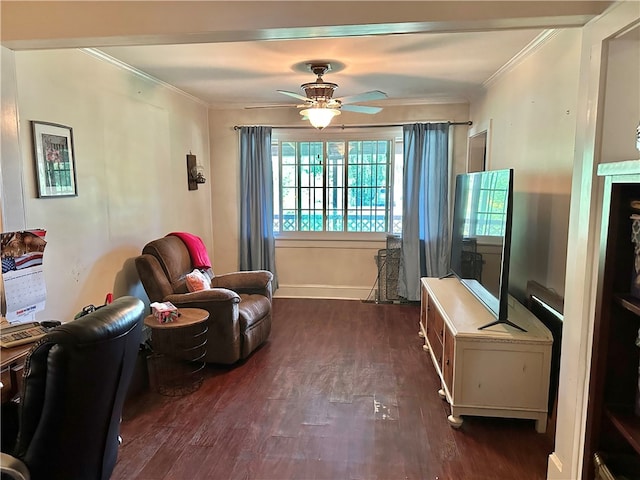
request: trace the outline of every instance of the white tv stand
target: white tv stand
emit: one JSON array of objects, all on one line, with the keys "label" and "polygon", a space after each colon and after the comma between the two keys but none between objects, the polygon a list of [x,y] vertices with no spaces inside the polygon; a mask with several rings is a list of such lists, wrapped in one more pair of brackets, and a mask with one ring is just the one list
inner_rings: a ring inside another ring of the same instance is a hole
[{"label": "white tv stand", "polygon": [[465,415],[534,419],[536,423],[536,431],[543,433],[546,429],[552,336],[548,329],[528,310],[514,299],[509,297],[509,319],[527,331],[522,332],[506,324],[498,324],[482,330],[477,329],[495,319],[476,297],[463,286],[457,278],[421,278],[421,293],[420,336],[425,338],[424,349],[429,352],[443,387],[437,393],[450,404],[451,410],[448,420],[452,427],[459,428],[463,421],[461,417]]}]

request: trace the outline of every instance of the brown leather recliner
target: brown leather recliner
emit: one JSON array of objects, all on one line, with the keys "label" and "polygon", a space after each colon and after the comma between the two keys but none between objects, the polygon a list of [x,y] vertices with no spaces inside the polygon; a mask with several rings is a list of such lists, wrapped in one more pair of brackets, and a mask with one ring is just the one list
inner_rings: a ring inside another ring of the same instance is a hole
[{"label": "brown leather recliner", "polygon": [[144,247],[142,253],[135,261],[137,271],[147,294],[151,302],[170,302],[179,308],[200,308],[209,311],[206,355],[205,360],[210,363],[231,364],[247,357],[258,347],[266,341],[271,331],[272,273],[264,270],[236,272],[214,276],[211,282],[211,289],[194,292],[189,292],[184,277],[194,269],[188,249],[184,242],[177,236],[170,235],[150,242]]}]

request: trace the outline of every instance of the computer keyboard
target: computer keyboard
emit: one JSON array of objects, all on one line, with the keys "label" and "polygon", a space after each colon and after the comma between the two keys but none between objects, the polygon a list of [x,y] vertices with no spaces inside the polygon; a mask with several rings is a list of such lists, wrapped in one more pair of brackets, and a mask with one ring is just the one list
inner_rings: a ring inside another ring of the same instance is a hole
[{"label": "computer keyboard", "polygon": [[0,329],[0,346],[4,348],[9,348],[29,343],[35,342],[41,338],[47,333],[48,329],[37,322],[30,322],[22,324],[10,326]]}]

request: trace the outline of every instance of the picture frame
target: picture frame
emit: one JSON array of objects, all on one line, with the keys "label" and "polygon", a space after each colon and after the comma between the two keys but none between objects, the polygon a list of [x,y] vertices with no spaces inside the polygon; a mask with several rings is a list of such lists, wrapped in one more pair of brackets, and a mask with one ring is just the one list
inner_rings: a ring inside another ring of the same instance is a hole
[{"label": "picture frame", "polygon": [[37,121],[31,121],[36,175],[37,190],[38,198],[45,198],[77,196],[77,186],[72,127],[53,123]]}]

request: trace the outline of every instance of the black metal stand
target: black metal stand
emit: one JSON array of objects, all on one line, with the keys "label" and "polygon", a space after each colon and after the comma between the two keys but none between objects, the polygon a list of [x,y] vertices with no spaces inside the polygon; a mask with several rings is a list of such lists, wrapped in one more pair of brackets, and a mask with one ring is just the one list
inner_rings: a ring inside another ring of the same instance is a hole
[{"label": "black metal stand", "polygon": [[480,330],[499,324],[504,324],[509,325],[523,332],[527,332],[526,330],[512,322],[508,320],[497,320],[477,328]]}]

